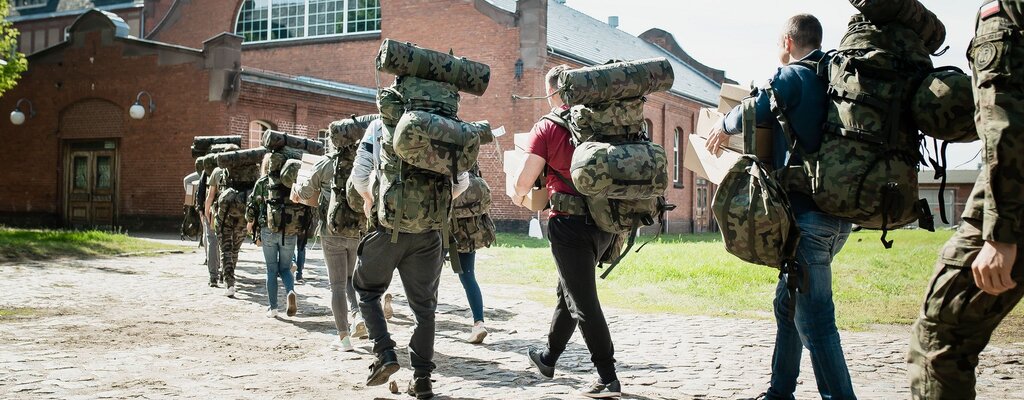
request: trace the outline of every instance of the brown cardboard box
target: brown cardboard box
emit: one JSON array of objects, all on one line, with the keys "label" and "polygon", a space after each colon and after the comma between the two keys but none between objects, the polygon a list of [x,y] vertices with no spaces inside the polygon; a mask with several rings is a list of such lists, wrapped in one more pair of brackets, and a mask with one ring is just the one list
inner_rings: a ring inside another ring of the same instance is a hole
[{"label": "brown cardboard box", "polygon": [[[710,134],[724,114],[716,110],[708,108],[703,108],[698,111],[697,126],[695,133],[702,138],[706,139]],[[755,153],[759,159],[770,164],[772,157],[772,133],[770,128],[757,128],[755,135],[756,140],[755,147]],[[726,147],[736,152],[743,153],[744,149],[744,138],[742,134],[730,135],[729,142]]]},{"label": "brown cardboard box", "polygon": [[725,83],[722,86],[720,93],[720,99],[718,111],[724,114],[727,113],[740,104],[742,100],[750,95],[751,89],[749,88],[738,85]]},{"label": "brown cardboard box", "polygon": [[[528,154],[518,149],[504,152],[503,165],[506,178],[506,193],[511,198],[515,191],[515,185],[518,177],[519,170]],[[522,203],[516,205],[524,207],[532,211],[541,211],[547,208],[548,204],[548,193],[546,187],[535,187],[531,192],[526,195]]]},{"label": "brown cardboard box", "polygon": [[198,180],[186,186],[186,190],[184,200],[184,205],[189,206],[195,206],[195,198],[198,187]]},{"label": "brown cardboard box", "polygon": [[707,139],[695,134],[689,135],[684,157],[684,167],[694,172],[699,176],[704,178],[716,184],[720,184],[731,167],[739,160],[741,153],[733,151],[727,148],[722,150],[720,154],[712,154],[705,147]]}]

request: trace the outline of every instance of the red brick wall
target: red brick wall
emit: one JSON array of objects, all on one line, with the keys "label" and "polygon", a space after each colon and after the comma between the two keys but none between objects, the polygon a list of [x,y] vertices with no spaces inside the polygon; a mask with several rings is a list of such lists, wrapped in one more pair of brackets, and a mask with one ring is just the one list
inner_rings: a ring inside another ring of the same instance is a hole
[{"label": "red brick wall", "polygon": [[228,110],[231,115],[227,134],[243,136],[243,143],[253,143],[249,140],[260,138],[249,137],[249,122],[258,120],[268,122],[276,129],[289,133],[315,138],[319,129],[326,129],[329,123],[347,117],[352,114],[358,115],[376,113],[376,107],[374,103],[349,100],[323,95],[307,93],[281,88],[247,82],[243,82],[241,94],[238,101]]},{"label": "red brick wall", "polygon": [[[38,114],[21,126],[13,126],[6,117],[0,123],[5,142],[0,148],[0,156],[9,166],[0,171],[0,184],[9,189],[0,192],[0,212],[40,212],[58,214],[62,213],[62,143],[67,140],[102,137],[119,138],[119,188],[117,210],[121,216],[176,215],[180,213],[182,188],[180,179],[193,170],[189,148],[193,136],[223,133],[226,129],[225,106],[221,103],[208,101],[209,74],[201,68],[202,58],[194,55],[196,62],[159,65],[157,52],[148,47],[134,48],[130,55],[125,55],[123,42],[115,41],[104,46],[97,31],[86,35],[81,47],[71,47],[31,59],[30,66],[17,87],[0,98],[0,109],[11,110],[19,98],[31,99]],[[127,110],[141,89],[151,93],[156,103],[156,111],[139,120],[130,119]],[[124,127],[122,132],[102,127]]]},{"label": "red brick wall", "polygon": [[150,32],[148,39],[195,48],[201,48],[204,41],[223,32],[234,32],[235,19],[243,0],[191,0],[187,2],[178,1],[176,7],[170,7],[171,0],[161,0],[155,4],[154,12],[161,14],[157,25],[153,27],[154,31]]}]

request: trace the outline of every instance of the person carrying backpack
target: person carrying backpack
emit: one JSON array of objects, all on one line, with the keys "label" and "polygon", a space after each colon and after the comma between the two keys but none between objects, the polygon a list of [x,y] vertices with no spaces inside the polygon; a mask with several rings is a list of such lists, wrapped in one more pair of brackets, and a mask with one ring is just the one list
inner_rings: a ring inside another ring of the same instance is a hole
[{"label": "person carrying backpack", "polygon": [[[765,395],[765,399],[791,399],[796,389],[803,347],[809,349],[819,392],[823,398],[854,399],[855,395],[835,320],[835,309],[833,301],[831,264],[837,253],[843,248],[851,231],[851,224],[837,217],[820,211],[811,197],[799,191],[789,191],[787,195],[801,235],[796,251],[797,261],[804,269],[804,291],[794,292],[789,291],[789,274],[780,274],[774,305],[777,330],[770,386]],[[827,105],[826,84],[812,67],[825,56],[821,50],[822,30],[820,22],[812,15],[803,14],[791,17],[786,24],[779,44],[781,67],[769,82],[797,138],[796,143],[805,152],[817,152],[822,140]],[[771,100],[768,91],[761,89],[756,93],[756,121],[758,125],[773,123],[774,168],[778,170],[794,162],[798,165],[800,155],[789,151],[788,140],[771,109]],[[728,141],[728,135],[742,133],[743,107],[738,105],[724,117],[720,125],[711,133],[707,145],[709,151],[716,152]]]},{"label": "person carrying backpack", "polygon": [[295,252],[298,232],[304,228],[307,215],[305,206],[294,203],[289,199],[290,190],[281,182],[280,171],[287,158],[283,153],[274,152],[266,154],[263,164],[264,174],[256,183],[248,199],[245,215],[248,231],[257,233],[262,247],[267,269],[266,283],[269,306],[266,314],[268,318],[276,318],[278,314],[277,279],[280,278],[286,290],[286,315],[290,317],[297,313],[297,296],[294,290],[294,277],[290,269],[291,257]]},{"label": "person carrying backpack", "polygon": [[957,232],[942,249],[919,316],[913,326],[908,361],[912,399],[974,399],[979,355],[987,345],[993,332],[1024,296],[1024,267],[1020,244],[1024,237],[1024,180],[1020,173],[1024,168],[1024,62],[1024,0],[986,0],[977,15],[976,33],[967,55],[972,67],[977,132],[984,143],[983,152],[984,165],[962,216],[963,222]]},{"label": "person carrying backpack", "polygon": [[[621,386],[616,373],[612,338],[597,295],[595,268],[616,235],[600,230],[586,214],[585,207],[573,210],[561,209],[555,204],[549,215],[549,239],[559,279],[557,290],[558,301],[550,327],[547,348],[543,350],[531,347],[526,351],[530,361],[545,377],[552,378],[557,360],[564,351],[575,330],[579,326],[600,379],[580,394],[590,397],[621,397]],[[575,148],[570,141],[571,135],[568,129],[544,117],[531,130],[526,151],[529,155],[519,170],[513,202],[520,205],[544,170],[554,170],[563,177],[570,176],[570,165]],[[555,113],[561,113],[569,109],[555,93],[561,73],[569,69],[567,65],[559,65],[548,71],[545,81],[549,104]],[[580,194],[555,173],[547,173],[546,186],[552,196],[558,193],[582,199]]]}]

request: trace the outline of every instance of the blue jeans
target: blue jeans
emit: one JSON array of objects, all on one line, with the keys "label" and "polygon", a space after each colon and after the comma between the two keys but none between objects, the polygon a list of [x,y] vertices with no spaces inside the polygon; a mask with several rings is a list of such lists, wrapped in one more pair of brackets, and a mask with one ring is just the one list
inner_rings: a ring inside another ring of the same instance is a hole
[{"label": "blue jeans", "polygon": [[811,211],[797,214],[796,218],[801,234],[797,252],[798,261],[808,275],[808,287],[805,293],[797,293],[795,300],[795,319],[790,316],[792,298],[787,287],[787,276],[781,276],[777,287],[774,308],[778,330],[772,362],[771,386],[765,399],[794,399],[803,347],[808,348],[819,393],[823,399],[856,399],[835,321],[835,311],[832,292],[831,264],[835,255],[842,249],[850,234],[851,225],[836,217],[819,212]]},{"label": "blue jeans", "polygon": [[475,276],[475,252],[468,253],[459,253],[458,255],[463,274],[459,274],[459,278],[466,293],[467,299],[471,309],[474,321],[484,321],[483,308],[482,293]]},{"label": "blue jeans", "polygon": [[304,265],[306,257],[306,250],[305,246],[296,246],[296,250],[295,255],[292,260],[296,265],[297,267],[295,275],[297,279],[301,278]]},{"label": "blue jeans", "polygon": [[290,270],[291,258],[294,253],[297,239],[296,235],[286,236],[279,232],[275,233],[264,227],[261,232],[262,247],[267,268],[267,277],[266,284],[270,309],[278,309],[278,290],[277,277],[281,278],[287,293],[294,290],[294,280]]}]

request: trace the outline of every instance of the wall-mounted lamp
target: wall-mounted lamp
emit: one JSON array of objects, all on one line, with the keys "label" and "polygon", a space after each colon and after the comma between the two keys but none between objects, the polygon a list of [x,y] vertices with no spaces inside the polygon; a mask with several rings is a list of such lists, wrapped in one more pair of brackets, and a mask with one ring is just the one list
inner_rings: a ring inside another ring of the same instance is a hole
[{"label": "wall-mounted lamp", "polygon": [[129,109],[129,113],[132,118],[137,120],[145,117],[146,113],[146,109],[143,105],[141,101],[141,96],[145,95],[149,97],[149,102],[148,109],[151,114],[155,112],[155,104],[152,97],[149,93],[145,91],[139,92],[135,101]]},{"label": "wall-mounted lamp", "polygon": [[523,59],[519,59],[515,62],[514,67],[514,78],[518,81],[522,79],[523,73],[524,64],[522,60]]},{"label": "wall-mounted lamp", "polygon": [[21,109],[22,102],[28,103],[28,107],[29,113],[28,118],[33,118],[36,114],[33,107],[32,103],[28,99],[22,98],[17,101],[15,109],[11,112],[10,117],[10,121],[15,125],[21,125],[26,121],[26,116]]}]

